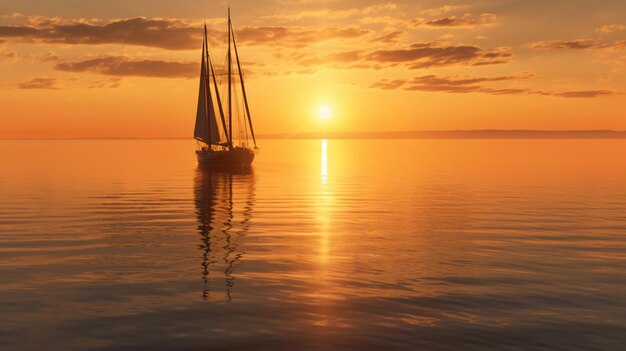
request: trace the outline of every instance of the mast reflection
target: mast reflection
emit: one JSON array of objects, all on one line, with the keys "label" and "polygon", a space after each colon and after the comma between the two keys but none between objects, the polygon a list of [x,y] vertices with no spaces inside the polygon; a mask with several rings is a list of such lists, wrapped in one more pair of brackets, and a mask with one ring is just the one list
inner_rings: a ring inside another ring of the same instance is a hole
[{"label": "mast reflection", "polygon": [[224,282],[227,301],[231,302],[231,293],[234,287],[236,268],[241,265],[245,253],[240,247],[244,238],[248,232],[253,210],[255,198],[255,180],[253,171],[251,167],[246,167],[211,169],[202,166],[198,166],[194,180],[194,198],[198,223],[198,230],[201,242],[198,247],[202,252],[202,274],[203,284],[202,298],[206,301],[210,299],[211,285],[211,274],[219,271],[222,278],[214,277]]}]

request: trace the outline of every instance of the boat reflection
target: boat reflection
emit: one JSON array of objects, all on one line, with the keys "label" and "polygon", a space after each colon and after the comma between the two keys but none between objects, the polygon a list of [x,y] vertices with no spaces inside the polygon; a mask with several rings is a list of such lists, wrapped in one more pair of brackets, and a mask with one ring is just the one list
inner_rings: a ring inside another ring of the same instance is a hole
[{"label": "boat reflection", "polygon": [[235,278],[234,274],[243,261],[244,252],[241,246],[244,238],[248,232],[254,206],[255,192],[255,180],[253,171],[251,167],[220,168],[209,168],[198,166],[194,182],[194,198],[198,223],[198,231],[201,241],[199,248],[202,252],[202,277],[204,285],[202,295],[204,301],[211,299],[212,273],[219,273],[213,279],[222,283],[225,289],[227,302],[232,300],[231,293],[235,284]]}]

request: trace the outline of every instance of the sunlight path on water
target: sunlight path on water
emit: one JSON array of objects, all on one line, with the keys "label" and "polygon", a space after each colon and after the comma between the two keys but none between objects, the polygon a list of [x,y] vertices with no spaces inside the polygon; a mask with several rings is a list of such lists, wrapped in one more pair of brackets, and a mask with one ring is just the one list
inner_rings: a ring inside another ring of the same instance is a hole
[{"label": "sunlight path on water", "polygon": [[193,141],[166,140],[118,140],[114,141],[0,141],[0,171],[0,350],[92,350],[299,349],[322,350],[509,349],[603,350],[626,344],[626,239],[626,140],[260,140],[262,151],[251,169],[207,170],[195,165]]}]

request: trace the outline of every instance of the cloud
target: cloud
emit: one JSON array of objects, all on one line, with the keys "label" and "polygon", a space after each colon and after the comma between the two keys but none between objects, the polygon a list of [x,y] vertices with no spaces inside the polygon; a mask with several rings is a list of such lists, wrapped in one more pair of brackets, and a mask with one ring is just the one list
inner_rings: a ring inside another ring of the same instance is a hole
[{"label": "cloud", "polygon": [[[55,19],[27,16],[28,25],[16,26],[0,26],[0,38],[11,38],[28,41],[35,41],[50,44],[94,45],[109,44],[144,46],[172,50],[185,50],[198,49],[201,44],[202,33],[201,26],[192,22],[178,19],[162,19],[158,18],[150,19],[141,17],[115,20],[108,23],[101,23],[97,20],[90,21],[80,20]],[[313,43],[334,39],[345,39],[356,38],[369,34],[370,30],[354,27],[339,28],[331,27],[316,29],[297,27],[273,26],[259,26],[257,27],[246,27],[236,30],[238,43],[252,45],[287,45],[298,47]],[[222,30],[208,29],[211,43],[223,43],[228,35]]]},{"label": "cloud", "polygon": [[541,41],[528,44],[529,47],[536,50],[582,50],[595,49],[614,50],[618,50],[626,48],[626,40],[620,40],[608,43],[604,43],[594,39],[578,39],[569,41],[563,40]]},{"label": "cloud", "polygon": [[608,95],[613,95],[614,92],[606,90],[587,90],[585,91],[569,91],[557,93],[548,93],[547,95],[557,96],[569,98],[591,98],[599,96]]},{"label": "cloud", "polygon": [[414,19],[411,23],[413,27],[434,28],[466,28],[487,27],[496,25],[500,22],[495,14],[488,13],[484,13],[477,17],[475,17],[469,13],[460,17],[458,16],[450,16],[438,19],[428,20],[421,18]]},{"label": "cloud", "polygon": [[356,16],[367,16],[379,13],[384,11],[397,9],[397,5],[393,3],[388,2],[382,4],[372,5],[364,7],[359,7],[342,10],[335,10],[327,9],[311,11],[302,11],[298,13],[286,13],[267,16],[262,17],[263,19],[268,20],[297,21],[309,19],[316,19],[320,18],[334,20],[344,19]]},{"label": "cloud", "polygon": [[104,57],[96,58],[70,63],[60,63],[55,65],[53,69],[66,72],[88,72],[111,76],[125,76],[148,77],[171,78],[191,78],[199,75],[199,64],[192,62],[176,62],[156,60],[133,60],[127,57],[121,56],[108,56]]},{"label": "cloud", "polygon": [[116,77],[112,77],[105,80],[102,80],[94,82],[87,86],[88,89],[111,88],[117,88],[121,86],[122,80],[122,78]]},{"label": "cloud", "polygon": [[454,11],[463,9],[469,7],[466,5],[445,5],[440,7],[423,10],[419,13],[422,15],[430,17],[437,16]]},{"label": "cloud", "polygon": [[0,26],[0,37],[19,37],[32,36],[36,35],[40,32],[37,28],[24,26]]},{"label": "cloud", "polygon": [[[521,74],[501,76],[483,77],[445,77],[434,75],[417,76],[410,80],[382,80],[377,82],[370,86],[370,88],[379,88],[387,90],[397,89],[401,87],[406,90],[417,91],[446,92],[453,93],[484,92],[495,94],[501,94],[503,89],[490,89],[483,86],[482,83],[490,82],[509,81],[525,79],[532,77],[532,74],[526,73]],[[511,89],[506,90],[511,92]]]},{"label": "cloud", "polygon": [[50,89],[54,90],[59,89],[57,86],[57,78],[45,78],[41,77],[39,78],[34,78],[28,81],[22,82],[17,84],[18,89]]},{"label": "cloud", "polygon": [[18,53],[14,51],[5,51],[4,48],[0,48],[0,63],[12,63],[16,61],[18,57]]},{"label": "cloud", "polygon": [[50,52],[35,54],[31,56],[37,61],[46,62],[53,62],[60,61],[60,57],[55,54],[55,53],[50,51]]},{"label": "cloud", "polygon": [[368,60],[384,63],[407,63],[409,69],[416,69],[457,64],[474,65],[482,65],[506,63],[512,56],[510,53],[499,50],[488,51],[473,45],[444,45],[434,42],[412,44],[408,49],[382,50],[375,51],[366,56]]},{"label": "cloud", "polygon": [[369,87],[370,88],[377,88],[385,90],[394,90],[398,88],[399,88],[407,83],[407,81],[402,79],[391,80],[385,79],[383,79],[377,82],[376,82]]},{"label": "cloud", "polygon": [[547,50],[570,49],[575,49],[579,50],[592,48],[597,46],[597,42],[592,39],[578,39],[567,41],[563,40],[543,41],[535,42],[528,44],[532,49],[539,50]]},{"label": "cloud", "polygon": [[[325,54],[314,54],[305,52],[301,52],[291,55],[291,60],[302,66],[318,66],[328,64],[334,64],[338,63],[345,64],[352,64],[361,60],[362,56],[362,51],[343,51],[345,52],[340,52]],[[341,67],[346,67],[345,65]]]},{"label": "cloud", "polygon": [[599,33],[606,34],[611,33],[617,31],[626,30],[626,25],[624,24],[612,24],[610,25],[606,25],[601,27],[596,30]]},{"label": "cloud", "polygon": [[540,95],[570,98],[592,98],[600,96],[611,95],[615,94],[613,91],[605,90],[567,91],[557,92],[539,91],[530,89],[512,87],[498,88],[490,87],[484,83],[503,82],[512,82],[527,79],[534,76],[529,73],[520,73],[521,74],[485,77],[474,77],[470,76],[462,77],[445,77],[434,75],[417,76],[412,79],[398,79],[394,80],[384,79],[376,82],[368,87],[386,90],[391,90],[400,89],[412,91],[456,93],[481,93],[493,95]]},{"label": "cloud", "polygon": [[52,20],[48,19],[35,21],[36,26],[0,26],[0,37],[9,38],[19,38],[27,40],[35,40],[46,43],[71,44],[114,44],[147,46],[173,50],[196,49],[202,37],[201,28],[191,26],[188,22],[175,19],[150,19],[139,17],[135,18],[115,20],[103,25],[95,24],[77,20]]},{"label": "cloud", "polygon": [[286,53],[282,52],[275,55],[278,59],[293,62],[301,66],[316,66],[329,65],[333,68],[342,69],[348,68],[367,69],[382,69],[401,65],[409,69],[418,69],[434,67],[441,67],[455,65],[467,65],[474,66],[500,64],[509,62],[512,55],[503,48],[487,50],[473,45],[453,45],[437,42],[428,42],[424,43],[417,43],[404,48],[388,50],[376,50],[372,51],[362,50],[355,50],[325,53],[308,50],[297,50]]},{"label": "cloud", "polygon": [[335,39],[349,39],[361,37],[370,33],[370,30],[354,27],[341,28],[331,27],[319,29],[308,29],[304,28],[275,26],[275,27],[265,26],[267,27],[245,27],[236,31],[237,39],[237,43],[241,43],[251,45],[288,45],[296,47],[301,47],[312,43]]},{"label": "cloud", "polygon": [[396,43],[399,39],[404,33],[403,31],[393,31],[395,32],[388,33],[378,37],[370,41],[373,42],[392,43]]}]

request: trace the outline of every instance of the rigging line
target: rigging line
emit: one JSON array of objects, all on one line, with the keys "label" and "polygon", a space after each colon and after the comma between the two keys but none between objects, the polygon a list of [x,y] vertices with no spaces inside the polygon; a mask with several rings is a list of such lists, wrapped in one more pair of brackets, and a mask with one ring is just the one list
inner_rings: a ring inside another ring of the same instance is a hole
[{"label": "rigging line", "polygon": [[[231,22],[230,5],[228,8],[228,102],[229,128],[230,140],[232,141],[232,105],[231,100],[232,98],[231,93],[231,89],[232,81],[230,76],[231,74],[231,60],[232,62],[231,53],[231,28],[232,30]],[[232,142],[230,144],[230,149],[232,149]]]},{"label": "rigging line", "polygon": [[[249,126],[251,131],[255,148],[257,148],[256,140],[251,119],[245,88],[243,77],[243,73],[241,69],[241,66],[235,39],[234,32],[232,36],[233,40],[233,45],[235,50],[235,54],[238,68],[240,77],[242,91],[247,114]],[[230,20],[230,14],[229,16],[229,32],[233,31],[232,30],[232,23]],[[230,45],[229,48],[230,51]]]},{"label": "rigging line", "polygon": [[234,107],[237,125],[237,133],[239,144],[242,145],[243,143],[243,134],[242,121],[242,117],[239,113],[239,91],[236,89],[234,89],[234,93],[235,97],[234,102]]},{"label": "rigging line", "polygon": [[[248,129],[245,123],[244,124],[244,130],[245,140],[246,146],[248,146],[248,142],[249,138]],[[245,110],[244,112],[242,108],[242,114],[246,115],[245,114]]]}]

